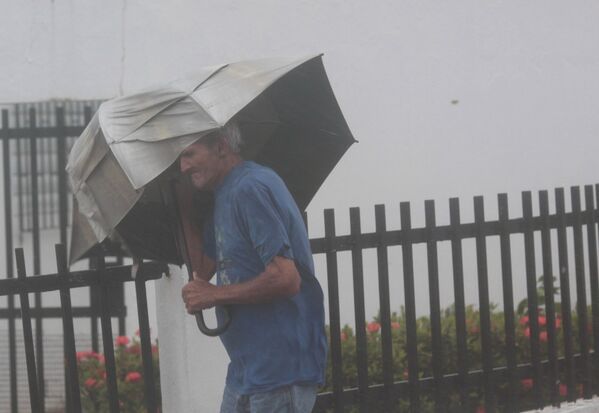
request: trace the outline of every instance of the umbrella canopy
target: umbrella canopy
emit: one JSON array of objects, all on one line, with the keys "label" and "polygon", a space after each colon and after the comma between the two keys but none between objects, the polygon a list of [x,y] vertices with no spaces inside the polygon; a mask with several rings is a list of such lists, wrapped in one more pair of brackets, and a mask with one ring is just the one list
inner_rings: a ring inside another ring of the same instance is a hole
[{"label": "umbrella canopy", "polygon": [[272,168],[283,178],[302,211],[350,145],[355,141],[334,96],[323,66],[321,55],[302,58],[282,58],[247,61],[205,68],[193,75],[178,79],[162,87],[133,95],[120,97],[104,102],[71,150],[67,170],[75,199],[70,256],[71,263],[82,257],[95,245],[107,239],[119,240],[133,256],[181,264],[183,260],[176,246],[175,236],[161,190],[164,184],[175,172],[174,164],[183,150],[202,137],[218,130],[231,121],[237,122],[243,138],[242,157]]}]

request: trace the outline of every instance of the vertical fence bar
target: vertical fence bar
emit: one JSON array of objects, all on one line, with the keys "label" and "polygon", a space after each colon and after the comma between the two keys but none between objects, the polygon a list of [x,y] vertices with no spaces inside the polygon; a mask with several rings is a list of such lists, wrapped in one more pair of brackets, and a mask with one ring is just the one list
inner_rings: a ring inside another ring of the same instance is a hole
[{"label": "vertical fence bar", "polygon": [[[13,262],[12,217],[12,200],[11,167],[10,138],[9,133],[9,114],[7,110],[2,110],[2,131],[3,159],[4,204],[5,240],[5,248],[6,270],[7,278],[14,278]],[[10,392],[10,408],[11,413],[17,413],[18,409],[18,402],[16,356],[16,329],[14,313],[14,295],[8,295],[8,310],[9,310],[8,323]]]},{"label": "vertical fence bar", "polygon": [[330,332],[332,372],[334,403],[334,412],[343,412],[343,372],[341,348],[340,333],[340,321],[339,298],[337,253],[333,244],[335,236],[335,218],[333,209],[327,209],[324,211],[325,233],[325,237],[327,241],[327,250],[326,255],[329,305]]},{"label": "vertical fence bar", "polygon": [[458,380],[458,388],[460,395],[460,401],[461,409],[465,411],[470,411],[470,406],[469,399],[467,345],[466,320],[464,286],[462,240],[461,236],[459,232],[460,226],[460,210],[458,197],[449,199],[450,217],[450,222],[452,234],[451,242],[452,262],[454,290],[456,333],[457,358]]},{"label": "vertical fence bar", "polygon": [[57,164],[58,194],[58,211],[59,215],[60,243],[63,245],[67,245],[67,213],[68,209],[67,188],[67,180],[65,168],[66,166],[66,135],[64,109],[63,107],[56,107],[57,147],[57,156],[56,154]]},{"label": "vertical fence bar", "polygon": [[[29,299],[28,293],[24,291],[19,294],[20,298],[21,317],[22,321],[26,361],[27,367],[31,409],[32,413],[38,413],[42,411],[40,396],[38,385],[36,363],[31,322]],[[18,278],[22,280],[27,277],[23,250],[19,247],[15,252]]]},{"label": "vertical fence bar", "polygon": [[101,280],[100,291],[101,322],[103,346],[105,359],[107,386],[108,390],[110,413],[119,413],[120,409],[119,405],[116,372],[116,367],[114,350],[112,329],[110,311],[109,282],[104,280],[103,275],[105,267],[105,261],[103,256],[97,256],[97,271]]},{"label": "vertical fence bar", "polygon": [[387,246],[382,238],[386,232],[386,226],[385,205],[375,205],[375,218],[376,232],[378,236],[377,258],[379,289],[381,332],[382,355],[383,365],[383,381],[385,392],[385,402],[386,410],[389,412],[393,404],[393,359],[391,329],[389,273],[388,266],[388,255]]},{"label": "vertical fence bar", "polygon": [[503,193],[498,195],[498,213],[501,230],[500,235],[500,246],[504,312],[504,319],[506,347],[505,349],[507,368],[508,392],[508,400],[506,400],[506,411],[517,411],[518,407],[518,401],[517,396],[518,392],[517,377],[516,371],[517,365],[516,351],[515,326],[512,267],[510,234],[508,229],[509,215],[508,197],[507,194]]},{"label": "vertical fence bar", "polygon": [[436,226],[435,205],[433,200],[427,200],[425,203],[425,224],[428,231],[427,256],[430,308],[432,351],[432,356],[434,387],[435,409],[439,413],[447,410],[447,403],[445,396],[443,374],[443,357],[441,321],[438,257],[437,242],[434,240],[433,231]]},{"label": "vertical fence bar", "polygon": [[548,363],[548,372],[547,376],[549,385],[550,400],[553,405],[559,405],[557,352],[556,341],[556,324],[554,294],[554,278],[552,266],[552,259],[549,216],[549,204],[547,191],[540,191],[539,196],[540,214],[542,222],[541,234],[543,271],[543,284],[545,300],[546,325],[547,335]]},{"label": "vertical fence bar", "polygon": [[541,379],[542,375],[540,357],[539,329],[538,320],[538,305],[535,257],[534,238],[532,223],[532,195],[530,191],[522,192],[523,216],[525,222],[524,235],[525,258],[527,293],[531,355],[533,370],[533,392],[537,409],[543,406],[542,386]]},{"label": "vertical fence bar", "polygon": [[588,323],[587,312],[586,289],[584,262],[581,209],[580,190],[578,187],[571,187],[571,194],[572,210],[574,217],[573,234],[574,232],[574,253],[576,277],[577,301],[577,311],[579,332],[580,348],[582,371],[583,393],[584,398],[590,398],[592,395],[591,367],[589,363],[588,346]]},{"label": "vertical fence bar", "polygon": [[597,255],[597,244],[595,224],[593,215],[595,210],[593,186],[588,184],[585,188],[585,195],[586,217],[585,222],[587,229],[588,252],[590,284],[591,290],[593,336],[593,374],[596,380],[599,372],[599,287]]},{"label": "vertical fence bar", "polygon": [[404,283],[405,304],[406,318],[407,346],[408,370],[408,374],[410,394],[410,408],[412,412],[420,412],[419,381],[416,314],[414,276],[413,249],[411,234],[411,214],[409,202],[402,202],[400,205],[400,215],[402,238],[402,248]]},{"label": "vertical fence bar", "polygon": [[[30,162],[31,196],[32,208],[31,212],[32,220],[33,260],[33,267],[34,275],[38,275],[41,273],[40,252],[40,233],[39,210],[39,176],[38,172],[37,139],[36,133],[37,125],[36,112],[35,108],[30,108],[29,112],[30,144]],[[42,298],[41,293],[35,292],[35,306],[38,312],[35,318],[36,356],[38,370],[37,375],[39,382],[38,387],[40,395],[42,413],[45,409],[45,388],[44,365],[43,336],[43,320],[41,315],[42,305]]]},{"label": "vertical fence bar", "polygon": [[563,332],[565,364],[565,374],[568,391],[568,400],[572,401],[576,399],[576,392],[574,375],[575,371],[572,336],[573,336],[572,325],[572,315],[570,295],[568,249],[567,243],[566,228],[565,197],[563,188],[557,188],[555,191],[556,213],[558,224],[557,228],[558,254],[561,300],[561,313],[563,325]]},{"label": "vertical fence bar", "polygon": [[363,258],[361,236],[361,229],[360,208],[350,208],[350,228],[352,239],[352,259],[353,281],[355,321],[356,343],[356,356],[360,410],[361,413],[367,413],[370,409],[369,405],[368,386],[368,364],[366,327],[363,269]]},{"label": "vertical fence bar", "polygon": [[493,367],[492,357],[493,353],[491,338],[490,303],[489,296],[486,239],[484,232],[484,226],[485,222],[484,213],[484,202],[483,197],[478,196],[474,198],[474,204],[475,224],[477,224],[476,247],[477,270],[478,280],[478,290],[480,310],[481,344],[483,372],[483,384],[485,396],[485,407],[487,411],[493,411],[495,407],[495,392],[494,392],[492,371]]},{"label": "vertical fence bar", "polygon": [[[135,280],[139,327],[144,377],[144,399],[146,407],[148,413],[157,413],[158,409],[157,402],[155,395],[156,388],[154,378],[152,351],[150,337],[150,331],[146,289],[146,285],[140,270]],[[142,263],[140,263],[140,269],[143,268]]]},{"label": "vertical fence bar", "polygon": [[65,362],[66,378],[65,385],[69,411],[76,412],[81,412],[81,405],[76,354],[76,348],[72,312],[70,290],[68,286],[68,277],[69,273],[67,265],[67,261],[66,250],[63,244],[56,244],[55,249],[58,275],[62,278],[62,285],[60,289],[60,295],[62,314]]}]

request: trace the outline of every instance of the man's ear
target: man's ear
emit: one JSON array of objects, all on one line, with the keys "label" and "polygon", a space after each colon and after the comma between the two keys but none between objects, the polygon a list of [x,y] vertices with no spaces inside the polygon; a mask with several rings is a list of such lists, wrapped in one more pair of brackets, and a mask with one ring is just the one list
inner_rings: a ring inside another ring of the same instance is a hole
[{"label": "man's ear", "polygon": [[228,152],[228,145],[224,138],[223,139],[222,137],[218,139],[216,147],[216,152],[219,158],[225,158]]}]

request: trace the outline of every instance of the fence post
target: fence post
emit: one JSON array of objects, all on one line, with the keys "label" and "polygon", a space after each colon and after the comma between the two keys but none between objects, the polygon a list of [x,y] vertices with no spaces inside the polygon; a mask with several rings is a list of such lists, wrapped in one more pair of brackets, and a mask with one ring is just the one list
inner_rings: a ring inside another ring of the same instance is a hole
[{"label": "fence post", "polygon": [[60,278],[62,278],[62,285],[60,289],[60,294],[62,313],[64,350],[66,367],[65,384],[68,406],[68,411],[81,412],[81,404],[79,386],[75,339],[73,323],[70,290],[68,286],[68,273],[66,250],[63,244],[56,244],[55,250],[57,265],[57,270]]},{"label": "fence post", "polygon": [[[30,397],[30,401],[32,413],[37,413],[42,412],[42,402],[40,399],[41,395],[38,388],[39,385],[37,375],[35,354],[33,342],[33,337],[28,293],[24,291],[20,293],[20,303],[24,340]],[[22,280],[26,279],[26,270],[24,256],[22,247],[15,250],[18,278]]]},{"label": "fence post", "polygon": [[507,194],[498,194],[498,213],[500,225],[500,243],[501,265],[504,308],[504,317],[506,348],[505,350],[507,366],[508,387],[507,411],[517,411],[518,407],[518,402],[517,395],[518,391],[516,370],[517,366],[515,332],[515,324],[513,290],[512,270],[511,247],[510,236],[508,226],[509,216],[508,199]]},{"label": "fence post", "polygon": [[452,258],[454,289],[456,333],[458,385],[460,396],[460,404],[463,410],[470,411],[469,393],[468,395],[469,384],[468,375],[467,341],[464,286],[463,264],[462,243],[462,237],[460,233],[460,210],[458,198],[450,198],[449,203],[450,210],[451,242]]},{"label": "fence post", "polygon": [[572,337],[573,333],[572,328],[572,313],[569,277],[569,270],[568,249],[566,231],[566,218],[564,188],[555,189],[556,213],[558,224],[557,228],[558,254],[561,300],[561,312],[563,324],[563,332],[566,382],[568,389],[568,401],[574,401],[577,397],[576,393],[575,378],[575,368]]},{"label": "fence post", "polygon": [[415,301],[414,271],[413,254],[413,249],[411,231],[412,227],[411,222],[410,202],[400,202],[400,215],[402,239],[401,238],[403,264],[405,305],[406,317],[407,346],[408,366],[408,376],[410,392],[410,408],[412,412],[420,412],[419,381],[416,314]]},{"label": "fence post", "polygon": [[333,386],[334,408],[335,412],[343,412],[343,373],[340,334],[339,286],[338,288],[338,272],[336,247],[334,247],[335,229],[334,209],[328,209],[324,211],[325,231],[325,236],[327,240],[327,250],[326,255],[329,305],[330,329],[331,354]]},{"label": "fence post", "polygon": [[[13,247],[12,232],[13,228],[12,223],[12,202],[11,171],[11,160],[8,110],[4,109],[2,112],[2,134],[3,156],[4,200],[5,244],[6,273],[8,279],[14,278]],[[10,384],[10,399],[11,413],[18,413],[17,367],[16,342],[16,329],[14,313],[14,295],[8,295],[8,311],[9,309],[8,324],[9,356]]]},{"label": "fence post", "polygon": [[352,241],[352,259],[353,281],[355,321],[358,385],[360,408],[360,413],[368,413],[370,406],[368,388],[368,362],[365,309],[364,292],[362,243],[361,240],[361,231],[360,208],[350,208],[350,221]]},{"label": "fence post", "polygon": [[443,353],[441,323],[440,296],[437,241],[434,238],[434,229],[436,228],[435,205],[433,200],[427,200],[425,203],[425,223],[427,230],[427,257],[429,289],[430,310],[432,353],[432,358],[434,386],[435,411],[440,412],[447,411],[447,402],[445,395],[443,369]]}]

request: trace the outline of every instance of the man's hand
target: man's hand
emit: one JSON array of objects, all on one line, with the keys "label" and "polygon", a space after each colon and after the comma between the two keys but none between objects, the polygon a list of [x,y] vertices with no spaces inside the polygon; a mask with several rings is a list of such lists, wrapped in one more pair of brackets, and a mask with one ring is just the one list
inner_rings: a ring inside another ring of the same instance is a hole
[{"label": "man's hand", "polygon": [[205,309],[213,307],[216,305],[216,294],[218,287],[201,278],[196,278],[184,286],[182,290],[182,298],[185,303],[188,314],[193,314]]}]

